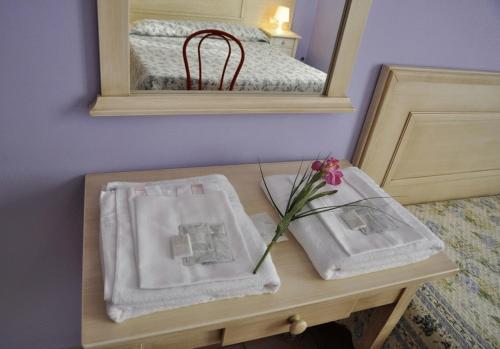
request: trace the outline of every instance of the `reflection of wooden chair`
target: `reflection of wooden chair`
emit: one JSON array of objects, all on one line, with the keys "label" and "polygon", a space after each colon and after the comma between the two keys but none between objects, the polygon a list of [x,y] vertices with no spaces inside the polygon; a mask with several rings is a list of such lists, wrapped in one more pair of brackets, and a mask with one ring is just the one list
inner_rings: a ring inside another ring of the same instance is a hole
[{"label": "reflection of wooden chair", "polygon": [[204,40],[210,37],[218,37],[226,41],[228,48],[228,54],[223,69],[218,90],[223,90],[224,78],[228,64],[232,51],[230,41],[234,41],[239,46],[241,54],[240,61],[235,71],[228,89],[233,90],[237,78],[243,65],[245,56],[244,49],[240,41],[232,35],[223,31],[212,29],[207,29],[205,30],[197,31],[186,38],[183,47],[183,56],[186,72],[187,90],[192,90],[192,83],[187,54],[187,48],[190,40],[200,35],[204,35],[199,41],[197,50],[198,54],[199,73],[198,76],[198,89],[202,91],[202,70],[201,47]]}]

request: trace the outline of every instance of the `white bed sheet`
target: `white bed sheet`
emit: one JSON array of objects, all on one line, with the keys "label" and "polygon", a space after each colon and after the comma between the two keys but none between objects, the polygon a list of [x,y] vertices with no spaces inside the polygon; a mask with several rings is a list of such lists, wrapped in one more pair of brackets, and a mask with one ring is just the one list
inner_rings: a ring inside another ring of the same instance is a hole
[{"label": "white bed sheet", "polygon": [[[244,64],[236,82],[234,91],[258,91],[322,93],[327,76],[324,72],[303,63],[281,52],[266,42],[243,41],[245,56]],[[182,49],[185,37],[150,36],[130,34],[131,60],[131,85],[134,90],[186,90],[186,74],[182,54]],[[227,54],[227,43],[220,39],[206,39],[202,45],[202,81],[204,90],[218,90],[221,74]],[[194,90],[198,87],[197,39],[193,39],[189,45],[188,54]],[[232,42],[233,51],[225,79],[225,90],[227,88],[239,61],[240,55],[238,46]]]}]

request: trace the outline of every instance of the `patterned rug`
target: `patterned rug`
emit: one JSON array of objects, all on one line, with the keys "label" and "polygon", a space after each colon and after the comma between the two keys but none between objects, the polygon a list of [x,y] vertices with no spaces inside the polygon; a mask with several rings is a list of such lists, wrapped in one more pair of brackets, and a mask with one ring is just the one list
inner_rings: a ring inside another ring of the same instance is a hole
[{"label": "patterned rug", "polygon": [[[419,290],[397,326],[384,345],[384,349],[395,348],[500,348],[500,195],[495,196],[406,206],[413,214],[423,222],[446,243],[446,254],[459,266],[460,271],[456,276],[424,284]],[[354,342],[361,337],[364,327],[369,326],[371,311],[364,311],[352,315],[350,319],[343,321],[353,334]]]}]

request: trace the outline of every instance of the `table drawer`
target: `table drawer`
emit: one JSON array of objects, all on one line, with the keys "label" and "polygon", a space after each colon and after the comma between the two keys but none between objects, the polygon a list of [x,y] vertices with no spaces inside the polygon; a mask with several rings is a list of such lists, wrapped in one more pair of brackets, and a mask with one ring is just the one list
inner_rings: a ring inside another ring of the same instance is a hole
[{"label": "table drawer", "polygon": [[295,43],[295,39],[281,38],[272,38],[271,41],[271,45],[275,47],[292,48],[293,48]]},{"label": "table drawer", "polygon": [[221,329],[212,330],[202,329],[196,330],[188,330],[166,335],[155,336],[151,337],[123,342],[120,344],[113,344],[95,347],[97,349],[190,349],[209,346],[222,343],[223,330]]},{"label": "table drawer", "polygon": [[376,293],[368,296],[362,297],[358,299],[355,306],[352,311],[355,312],[363,310],[381,306],[393,303],[397,301],[404,289],[390,289],[383,292]]},{"label": "table drawer", "polygon": [[145,349],[144,345],[138,343],[136,344],[131,344],[114,346],[98,347],[99,349],[103,348],[108,349]]},{"label": "table drawer", "polygon": [[222,341],[223,330],[203,330],[199,331],[186,331],[171,335],[158,337],[151,340],[147,341],[143,348],[147,349],[190,349],[208,346],[215,344],[220,344]]},{"label": "table drawer", "polygon": [[349,316],[355,304],[356,300],[347,300],[343,301],[329,301],[298,307],[242,320],[233,322],[226,327],[223,338],[223,345],[229,345],[259,338],[266,337],[281,333],[285,333],[289,331],[289,324],[288,319],[295,315],[299,315],[302,320],[306,321],[308,326],[312,326],[344,318]]}]

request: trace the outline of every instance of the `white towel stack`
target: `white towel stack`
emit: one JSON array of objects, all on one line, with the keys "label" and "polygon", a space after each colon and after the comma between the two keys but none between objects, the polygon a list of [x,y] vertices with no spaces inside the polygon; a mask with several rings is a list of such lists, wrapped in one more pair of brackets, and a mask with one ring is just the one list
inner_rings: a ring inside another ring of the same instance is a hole
[{"label": "white towel stack", "polygon": [[[162,310],[171,309],[221,299],[276,292],[281,283],[271,258],[267,258],[257,274],[253,275],[252,270],[265,248],[264,242],[250,219],[246,214],[233,187],[225,177],[220,175],[209,176],[167,181],[144,183],[133,183],[117,182],[109,183],[101,193],[101,251],[104,281],[104,296],[109,317],[116,322]],[[174,258],[170,246],[170,239],[179,234],[179,225],[204,223],[214,224],[223,222],[231,249],[234,253],[234,261],[227,263],[183,265],[182,258]],[[203,192],[191,194],[192,185],[202,185]]]},{"label": "white towel stack", "polygon": [[[422,223],[407,210],[393,199],[376,199],[360,202],[359,205],[369,205],[375,208],[379,214],[385,215],[395,222],[394,228],[378,233],[365,234],[358,230],[350,229],[342,220],[339,215],[341,209],[310,216],[296,220],[290,224],[289,229],[305,250],[319,274],[325,279],[332,279],[343,278],[405,265],[423,260],[444,249],[444,243]],[[372,179],[358,168],[352,167],[344,169],[343,183],[339,186],[336,194],[311,202],[310,207],[305,210],[334,205],[341,205],[365,198],[384,197],[390,197]],[[294,176],[284,175],[266,176],[266,182],[273,198],[280,210],[284,211],[293,182]]]}]

